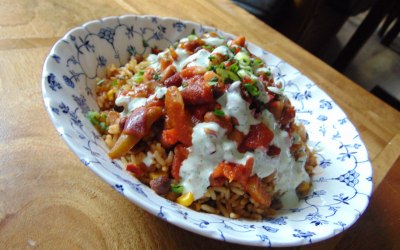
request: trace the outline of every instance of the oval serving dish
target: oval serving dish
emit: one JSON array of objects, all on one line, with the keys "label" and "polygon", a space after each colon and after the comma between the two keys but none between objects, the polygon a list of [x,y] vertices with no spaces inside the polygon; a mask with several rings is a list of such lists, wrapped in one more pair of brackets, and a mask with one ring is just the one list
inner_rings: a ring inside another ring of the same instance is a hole
[{"label": "oval serving dish", "polygon": [[96,130],[84,115],[90,110],[98,110],[95,98],[96,79],[105,76],[107,66],[113,64],[118,67],[126,63],[131,55],[148,55],[152,47],[165,48],[195,31],[198,35],[212,30],[227,38],[234,38],[231,34],[195,23],[171,18],[126,15],[119,17],[110,17],[89,22],[70,31],[53,46],[44,64],[42,78],[42,89],[45,106],[54,125],[63,139],[84,164],[133,203],[160,218],[180,227],[198,234],[224,241],[246,245],[279,247],[305,245],[328,239],[350,227],[360,216],[367,207],[372,190],[372,169],[366,149],[357,131],[341,109],[313,82],[287,63],[268,52],[248,42],[249,50],[264,60],[271,69],[277,81],[282,82],[286,94],[296,108],[298,122],[304,124],[309,134],[309,145],[317,151],[318,163],[313,180],[313,189],[308,196],[292,206],[283,209],[273,218],[258,221],[230,219],[215,215],[197,212],[162,198],[127,172],[120,161],[110,159],[107,155],[108,149]]}]

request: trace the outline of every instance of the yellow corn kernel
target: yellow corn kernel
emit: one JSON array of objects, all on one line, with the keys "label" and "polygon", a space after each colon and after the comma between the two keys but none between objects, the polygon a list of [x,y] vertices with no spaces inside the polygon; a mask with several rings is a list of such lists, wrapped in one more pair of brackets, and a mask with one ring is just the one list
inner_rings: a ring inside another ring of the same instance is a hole
[{"label": "yellow corn kernel", "polygon": [[177,198],[177,203],[187,207],[191,205],[193,203],[194,199],[193,193],[191,192],[187,192],[189,193],[186,193]]},{"label": "yellow corn kernel", "polygon": [[114,99],[115,90],[114,89],[110,89],[107,93],[107,96],[110,101],[113,101]]}]

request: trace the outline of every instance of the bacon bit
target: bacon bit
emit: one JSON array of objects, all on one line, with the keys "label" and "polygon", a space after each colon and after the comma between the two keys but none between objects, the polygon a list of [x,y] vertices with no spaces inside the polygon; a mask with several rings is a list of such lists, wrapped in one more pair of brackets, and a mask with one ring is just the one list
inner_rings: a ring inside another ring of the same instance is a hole
[{"label": "bacon bit", "polygon": [[281,150],[280,148],[273,145],[272,145],[270,146],[269,147],[267,153],[267,155],[273,157],[271,156],[276,156],[280,154]]}]

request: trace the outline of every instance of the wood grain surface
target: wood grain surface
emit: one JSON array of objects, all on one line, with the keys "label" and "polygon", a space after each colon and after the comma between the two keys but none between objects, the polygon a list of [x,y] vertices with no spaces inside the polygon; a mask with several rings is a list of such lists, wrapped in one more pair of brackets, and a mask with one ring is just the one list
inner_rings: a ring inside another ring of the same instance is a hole
[{"label": "wood grain surface", "polygon": [[91,0],[86,1],[72,0],[67,1],[47,0],[2,0],[0,6],[0,220],[0,249],[253,249],[248,247],[217,241],[194,234],[169,224],[147,213],[124,198],[81,164],[58,135],[45,110],[40,87],[42,64],[52,45],[69,30],[87,21],[108,16],[128,14],[143,14],[174,17],[203,23],[237,35],[243,34],[250,41],[273,53],[300,70],[333,98],[346,113],[357,128],[367,147],[374,170],[375,193],[366,212],[352,228],[334,238],[299,249],[400,249],[400,185],[400,113],[384,103],[268,26],[227,0],[215,1],[188,0],[180,1],[113,0],[109,1]]}]

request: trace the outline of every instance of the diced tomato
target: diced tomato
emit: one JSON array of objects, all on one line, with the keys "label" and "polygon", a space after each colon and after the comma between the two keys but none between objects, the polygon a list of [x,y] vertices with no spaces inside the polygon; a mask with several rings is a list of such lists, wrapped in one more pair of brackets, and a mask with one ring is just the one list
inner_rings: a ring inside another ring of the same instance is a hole
[{"label": "diced tomato", "polygon": [[[210,180],[215,180],[224,177],[230,182],[235,181],[239,182],[243,187],[246,187],[247,183],[248,180],[252,172],[252,170],[254,162],[254,158],[249,158],[246,163],[246,165],[236,164],[234,163],[222,162],[216,167],[210,177]],[[220,184],[221,179],[215,182]]]},{"label": "diced tomato", "polygon": [[171,147],[178,142],[178,134],[176,130],[177,129],[166,129],[162,131],[161,140],[161,142],[163,146],[168,148]]},{"label": "diced tomato", "polygon": [[174,152],[174,156],[172,164],[171,173],[174,179],[179,180],[180,178],[179,174],[182,163],[185,159],[187,159],[189,153],[188,151],[183,145],[179,144],[175,147]]},{"label": "diced tomato", "polygon": [[158,49],[157,47],[153,47],[152,49],[151,47],[151,53],[154,54],[158,54],[163,50]]},{"label": "diced tomato", "polygon": [[126,170],[135,174],[135,176],[139,177],[143,175],[145,171],[140,168],[142,167],[132,164],[127,164],[126,169]]},{"label": "diced tomato", "polygon": [[244,139],[243,143],[242,141],[242,146],[246,148],[246,149],[253,150],[260,147],[267,149],[269,145],[273,139],[274,135],[272,131],[265,125],[265,124],[261,123],[259,124],[250,126],[250,130],[248,134]]},{"label": "diced tomato", "polygon": [[194,105],[187,108],[189,109],[191,114],[195,117],[195,119],[201,122],[205,121],[204,120],[204,116],[208,111],[216,109],[215,108],[214,102],[213,104],[210,104]]},{"label": "diced tomato", "polygon": [[181,77],[184,78],[190,78],[196,75],[202,75],[206,72],[206,68],[201,66],[192,66],[184,68],[181,72]]},{"label": "diced tomato", "polygon": [[239,46],[244,47],[245,43],[245,38],[244,36],[240,36],[236,38],[232,41],[232,44],[238,45]]},{"label": "diced tomato", "polygon": [[243,141],[245,136],[244,135],[244,134],[235,128],[234,127],[230,134],[228,134],[228,138],[231,140],[235,141],[239,147],[240,144],[241,146],[242,141]]},{"label": "diced tomato", "polygon": [[255,201],[265,206],[269,207],[271,203],[271,194],[268,193],[263,187],[260,178],[256,175],[254,175],[249,178],[247,183],[246,190]]},{"label": "diced tomato", "polygon": [[184,78],[182,82],[188,84],[181,92],[184,102],[191,105],[197,105],[202,104],[211,103],[215,102],[212,91],[212,87],[204,81],[204,80],[202,75],[196,75],[191,78]]},{"label": "diced tomato", "polygon": [[184,48],[188,51],[190,52],[194,52],[196,48],[197,48],[205,44],[205,42],[204,41],[200,39],[196,39],[196,40],[189,41],[184,44]]},{"label": "diced tomato", "polygon": [[177,87],[181,86],[182,82],[182,79],[179,72],[177,72],[171,76],[167,78],[166,79],[163,83],[164,85],[168,87],[172,86],[176,86]]},{"label": "diced tomato", "polygon": [[294,107],[293,106],[289,106],[285,108],[283,112],[280,121],[282,127],[283,125],[283,127],[289,124],[294,121],[295,115],[296,112]]},{"label": "diced tomato", "polygon": [[213,112],[207,112],[204,116],[204,121],[207,122],[214,122],[216,123],[223,128],[227,130],[226,133],[230,133],[231,132],[233,127],[231,121],[230,122],[230,117],[226,115],[220,116],[215,115]]},{"label": "diced tomato", "polygon": [[279,101],[273,101],[269,103],[267,109],[273,114],[276,121],[279,121],[281,119],[283,108],[284,107],[282,102],[278,100]]},{"label": "diced tomato", "polygon": [[185,109],[183,101],[181,94],[178,89],[174,86],[168,88],[165,98],[165,105],[167,116],[167,125],[168,129],[175,129],[176,138],[186,146],[191,146],[191,137],[193,125],[192,125],[190,113]]}]

